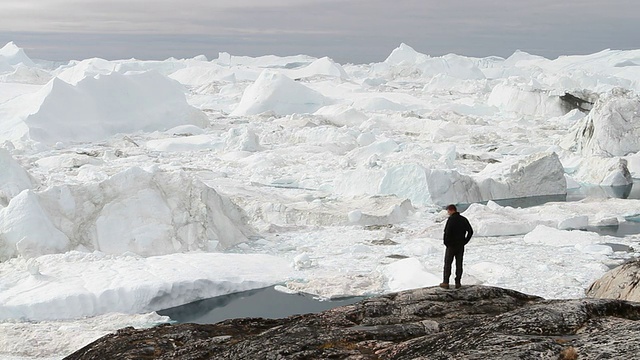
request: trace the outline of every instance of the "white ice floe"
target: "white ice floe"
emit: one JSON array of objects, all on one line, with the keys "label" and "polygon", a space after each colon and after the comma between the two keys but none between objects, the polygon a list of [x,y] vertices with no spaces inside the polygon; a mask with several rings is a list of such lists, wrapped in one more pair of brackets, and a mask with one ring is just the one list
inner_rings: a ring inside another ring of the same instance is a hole
[{"label": "white ice floe", "polygon": [[577,124],[574,131],[569,135],[564,143],[566,147],[574,148],[578,152],[584,155],[613,156],[625,156],[640,151],[640,107],[640,97],[631,91],[619,88],[606,93],[598,99],[589,115]]},{"label": "white ice floe", "polygon": [[314,61],[308,65],[301,68],[284,71],[282,72],[291,78],[296,79],[310,78],[318,76],[331,77],[347,80],[349,76],[340,64],[335,63],[333,60],[327,57],[323,57]]},{"label": "white ice floe", "polygon": [[23,190],[33,188],[34,182],[32,178],[12,156],[8,150],[0,148],[0,206],[6,206],[9,200],[19,194]]},{"label": "white ice floe", "polygon": [[69,65],[62,67],[53,72],[56,76],[56,77],[70,84],[75,85],[84,79],[90,77],[94,77],[98,75],[108,75],[115,71],[117,63],[99,58],[93,58],[75,62],[70,62]]},{"label": "white ice floe", "polygon": [[41,205],[36,195],[31,190],[25,190],[10,201],[6,208],[0,210],[0,261],[19,255],[26,258],[36,257],[45,254],[60,253],[69,250],[70,241],[68,237],[55,227],[52,221]]},{"label": "white ice floe", "polygon": [[187,251],[224,249],[247,240],[253,233],[241,210],[226,197],[219,194],[212,188],[182,172],[145,171],[139,168],[131,168],[97,183],[56,186],[37,193],[26,190],[11,200],[6,208],[0,211],[2,259],[20,255],[28,258],[46,254],[62,252],[77,248],[97,250],[111,254],[118,254],[129,252],[145,256],[166,254]]},{"label": "white ice floe", "polygon": [[19,47],[13,42],[9,42],[0,49],[0,59],[11,65],[15,65],[22,64],[31,67],[36,66],[33,62],[25,53],[23,49]]},{"label": "white ice floe", "polygon": [[255,210],[260,216],[260,220],[264,222],[277,225],[300,226],[325,226],[332,224],[386,225],[403,221],[414,210],[410,201],[393,196],[377,196],[375,197],[362,197],[327,199],[318,199],[311,201],[301,201],[286,203],[265,202],[258,204],[259,208]]},{"label": "white ice floe", "polygon": [[0,56],[0,74],[5,74],[13,72],[15,70],[14,68],[4,57]]},{"label": "white ice floe", "polygon": [[440,274],[434,274],[428,271],[426,271],[422,263],[417,258],[409,258],[397,261],[383,267],[382,272],[387,279],[388,291],[395,292],[422,287],[435,286],[442,282]]},{"label": "white ice floe", "polygon": [[211,253],[172,254],[163,256],[143,258],[135,256],[111,256],[97,252],[92,253],[70,252],[65,254],[41,256],[37,259],[38,271],[34,274],[27,269],[28,262],[22,259],[14,259],[0,264],[4,276],[0,296],[0,320],[34,321],[76,319],[112,313],[141,314],[168,308],[202,299],[263,287],[283,282],[291,276],[291,269],[287,261],[273,256]]},{"label": "white ice floe", "polygon": [[127,326],[132,326],[138,328],[145,328],[168,322],[169,318],[150,313],[138,315],[128,314],[109,313],[109,314],[81,319],[32,322],[24,322],[20,320],[6,320],[0,321],[0,357],[4,359],[60,359],[72,353],[103,336],[107,335]]},{"label": "white ice floe", "polygon": [[205,86],[216,82],[233,83],[237,80],[246,80],[250,79],[255,80],[260,72],[248,70],[241,75],[239,69],[232,69],[212,63],[205,63],[198,66],[190,66],[177,70],[169,75],[169,77],[185,85],[192,86]]},{"label": "white ice floe", "polygon": [[383,64],[388,67],[378,66],[377,71],[385,70],[400,76],[412,74],[417,74],[428,78],[442,74],[457,78],[466,79],[485,79],[484,75],[473,60],[469,58],[452,54],[439,57],[433,57],[417,52],[411,47],[403,43],[390,54]]},{"label": "white ice floe", "polygon": [[324,106],[329,104],[330,102],[326,97],[302,84],[297,82],[286,76],[277,72],[270,70],[264,70],[255,82],[246,89],[239,104],[231,114],[233,116],[254,115],[270,111],[278,115],[286,115],[296,113],[312,113]]},{"label": "white ice floe", "polygon": [[[31,84],[38,85],[43,85],[50,81],[53,76],[49,72],[33,67],[29,67],[21,64],[16,66],[14,70],[5,74],[0,75],[0,82],[17,83]],[[2,72],[1,65],[0,66],[0,72]]]},{"label": "white ice floe", "polygon": [[200,134],[198,135],[149,140],[145,144],[146,147],[151,150],[158,151],[173,152],[211,150],[221,149],[224,148],[225,144],[224,140],[218,137],[204,134]]},{"label": "white ice floe", "polygon": [[103,140],[118,133],[127,133],[143,131],[165,130],[179,125],[190,124],[206,126],[208,122],[205,115],[200,111],[188,105],[180,85],[156,73],[148,72],[136,74],[126,75],[115,73],[94,78],[90,77],[82,80],[74,86],[55,78],[36,93],[17,98],[0,106],[0,113],[9,117],[3,119],[5,131],[0,136],[1,140],[29,140],[50,144],[58,142],[82,142]]},{"label": "white ice floe", "polygon": [[214,63],[227,66],[240,66],[263,69],[264,68],[291,68],[305,66],[311,63],[318,59],[305,55],[284,56],[268,55],[260,56],[256,57],[231,55],[231,54],[224,52],[220,52],[217,59],[213,60]]},{"label": "white ice floe", "polygon": [[635,179],[640,178],[640,153],[639,153],[634,154],[624,158],[627,162],[627,170],[628,168],[630,175],[631,173],[631,177]]},{"label": "white ice floe", "polygon": [[566,182],[564,176],[564,170],[557,154],[541,152],[527,157],[497,164],[490,164],[476,176],[483,180],[478,180],[478,186],[482,195],[482,200],[517,198],[521,197],[566,194]]},{"label": "white ice floe", "polygon": [[518,208],[504,207],[490,201],[487,205],[472,204],[464,213],[474,225],[475,232],[479,236],[499,236],[522,235],[528,233],[540,225],[564,230],[569,229],[584,229],[590,226],[616,226],[627,217],[632,217],[640,213],[640,200],[633,200],[611,199],[606,200],[598,199],[586,199],[578,202],[564,203],[556,203],[528,208]]},{"label": "white ice floe", "polygon": [[543,116],[550,117],[563,115],[559,97],[551,95],[548,90],[542,89],[541,86],[532,80],[528,80],[516,78],[506,80],[502,83],[494,87],[488,99],[488,104],[497,107],[503,111],[533,116]]},{"label": "white ice floe", "polygon": [[625,159],[617,157],[613,158],[609,157],[589,156],[587,157],[574,157],[565,161],[565,168],[567,172],[572,178],[581,183],[605,186],[625,186],[633,183],[633,179],[627,165],[628,161]]},{"label": "white ice floe", "polygon": [[[566,194],[566,182],[562,165],[555,153],[539,153],[526,157],[512,159],[503,163],[489,165],[479,174],[462,174],[455,170],[430,168],[417,164],[407,164],[397,165],[385,170],[374,169],[359,169],[345,173],[336,178],[334,185],[337,192],[350,195],[369,194],[391,194],[410,199],[413,204],[421,206],[434,205],[446,205],[452,203],[468,203],[485,201],[495,199],[507,199],[531,196]],[[357,156],[363,157],[371,153],[370,157],[392,150],[397,144],[386,142],[368,146],[374,152],[364,152]]]},{"label": "white ice floe", "polygon": [[[569,231],[557,229],[542,225],[538,225],[535,229],[528,233],[523,237],[523,241],[528,244],[542,244],[548,246],[560,247],[573,246],[584,249],[585,246],[599,242],[601,237],[598,234],[576,230]],[[609,249],[611,251],[610,246]]]},{"label": "white ice floe", "polygon": [[[342,104],[337,104],[333,105],[324,106],[314,113],[314,115],[322,116],[328,119],[337,126],[352,126],[357,127],[370,118],[367,115],[350,105]],[[366,144],[360,144],[361,146],[365,146],[371,143],[372,141]]]},{"label": "white ice floe", "polygon": [[99,58],[92,58],[79,61],[72,61],[51,72],[59,78],[70,84],[75,85],[85,78],[92,77],[99,75],[107,75],[116,72],[123,74],[130,72],[142,72],[153,71],[166,76],[186,67],[188,63],[195,67],[202,66],[203,62],[195,60],[186,60],[168,59],[164,61],[144,61],[133,59],[112,61]]}]

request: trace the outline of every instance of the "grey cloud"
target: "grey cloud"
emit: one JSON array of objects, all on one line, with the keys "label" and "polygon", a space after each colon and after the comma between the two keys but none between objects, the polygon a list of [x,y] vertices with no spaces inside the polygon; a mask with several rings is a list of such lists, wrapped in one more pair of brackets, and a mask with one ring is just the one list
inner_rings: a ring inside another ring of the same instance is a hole
[{"label": "grey cloud", "polygon": [[381,61],[398,43],[405,42],[422,52],[439,55],[451,52],[474,56],[500,55],[507,56],[517,49],[552,57],[564,54],[596,52],[605,48],[640,48],[640,9],[635,0],[612,0],[608,2],[584,0],[579,3],[542,0],[533,2],[493,0],[476,1],[468,0],[446,1],[424,0],[282,0],[266,2],[253,0],[181,1],[158,0],[153,2],[128,1],[58,0],[3,0],[0,4],[0,12],[7,21],[0,21],[0,41],[17,40],[37,57],[62,58],[99,56],[109,58],[127,57],[154,58],[191,56],[202,53],[214,57],[220,50],[242,55],[278,54],[282,55],[302,53],[317,56],[330,56],[340,62],[358,62]]}]

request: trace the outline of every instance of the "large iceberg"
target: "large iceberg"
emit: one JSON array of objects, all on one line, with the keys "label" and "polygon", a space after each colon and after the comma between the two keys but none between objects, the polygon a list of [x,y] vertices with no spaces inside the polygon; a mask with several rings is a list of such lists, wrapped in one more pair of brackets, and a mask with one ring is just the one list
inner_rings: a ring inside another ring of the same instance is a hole
[{"label": "large iceberg", "polygon": [[624,156],[640,151],[640,97],[632,91],[617,88],[599,97],[589,115],[577,124],[573,132],[563,143],[565,147],[573,149],[584,155],[610,156]]},{"label": "large iceberg", "polygon": [[428,55],[417,52],[413,48],[406,44],[402,43],[399,47],[393,50],[384,63],[378,65],[377,70],[385,70],[400,76],[409,75],[419,75],[428,78],[438,75],[445,75],[461,79],[484,79],[485,77],[481,70],[477,66],[476,62],[469,58],[452,54],[439,57],[432,57]]},{"label": "large iceberg", "polygon": [[566,194],[566,181],[564,175],[564,169],[556,153],[546,153],[542,152],[519,159],[497,164],[490,164],[477,175],[478,181],[483,200],[504,199],[537,196]]},{"label": "large iceberg", "polygon": [[310,64],[304,67],[285,71],[284,74],[294,79],[310,78],[315,76],[332,77],[339,78],[345,80],[349,78],[349,76],[341,65],[336,63],[331,59],[327,57],[323,57],[314,61]]},{"label": "large iceberg", "polygon": [[471,203],[491,200],[566,194],[566,182],[562,165],[556,153],[538,153],[524,157],[519,157],[500,163],[487,165],[485,169],[477,174],[467,175],[456,170],[433,167],[412,163],[393,166],[385,170],[375,169],[359,169],[337,176],[334,182],[334,186],[337,192],[351,195],[364,194],[390,194],[409,199],[416,206],[444,205],[455,203]]},{"label": "large iceberg", "polygon": [[26,190],[10,201],[6,209],[0,210],[0,230],[1,260],[15,256],[31,257],[77,249],[89,249],[111,254],[133,253],[144,256],[160,255],[178,252],[224,249],[247,240],[255,232],[247,224],[243,211],[226,197],[219,194],[213,189],[183,172],[146,171],[139,168],[131,168],[100,182],[77,185],[55,186],[38,193]]},{"label": "large iceberg", "polygon": [[15,65],[22,64],[31,67],[35,66],[34,62],[26,55],[23,49],[19,47],[13,42],[8,42],[4,47],[0,48],[0,59],[11,65]]},{"label": "large iceberg", "polygon": [[521,78],[509,78],[494,87],[488,99],[488,104],[496,107],[503,111],[532,116],[541,116],[550,117],[563,115],[560,98],[551,94],[549,90],[543,89],[542,86],[533,80],[527,81]]},{"label": "large iceberg", "polygon": [[278,115],[287,115],[295,113],[313,113],[325,105],[329,105],[329,100],[324,96],[318,92],[280,73],[270,70],[264,70],[255,82],[246,89],[239,104],[231,114],[233,116],[237,116],[254,115],[270,111]]},{"label": "large iceberg", "polygon": [[625,186],[633,184],[633,178],[628,166],[628,162],[625,158],[615,157],[586,156],[566,160],[565,170],[572,179],[581,183],[603,186]]},{"label": "large iceberg", "polygon": [[0,210],[0,262],[19,255],[26,257],[35,257],[45,254],[61,253],[69,250],[70,243],[68,237],[55,227],[48,215],[42,207],[36,195],[31,190],[26,190],[11,200],[6,208]]},{"label": "large iceberg", "polygon": [[84,78],[74,86],[55,78],[36,93],[22,96],[0,105],[0,115],[5,131],[0,133],[0,140],[31,140],[42,143],[53,144],[57,142],[85,142],[102,140],[119,133],[128,133],[143,131],[165,130],[179,125],[190,124],[201,126],[207,126],[208,122],[205,114],[187,104],[184,92],[179,84],[155,72],[124,74],[115,73]]}]

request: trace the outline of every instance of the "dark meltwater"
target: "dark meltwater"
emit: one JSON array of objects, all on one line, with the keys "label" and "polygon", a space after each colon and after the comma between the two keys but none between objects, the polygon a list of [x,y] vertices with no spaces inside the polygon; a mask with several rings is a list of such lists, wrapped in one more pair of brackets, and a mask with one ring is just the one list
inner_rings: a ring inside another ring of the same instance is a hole
[{"label": "dark meltwater", "polygon": [[189,323],[210,324],[229,319],[250,317],[273,318],[283,318],[293,315],[319,312],[341,306],[356,303],[365,297],[352,297],[326,301],[320,301],[309,295],[301,294],[288,294],[277,291],[272,287],[264,288],[236,293],[203,300],[172,308],[161,310],[156,313],[166,316],[179,323]]},{"label": "dark meltwater", "polygon": [[[579,201],[587,198],[606,199],[610,198],[629,199],[640,199],[640,181],[636,181],[633,185],[613,187],[586,186],[576,189],[569,189],[566,195],[550,195],[508,199],[492,200],[496,203],[502,206],[507,206],[515,208],[525,208],[537,206],[552,202],[568,202]],[[589,227],[585,230],[591,231],[603,235],[622,237],[629,235],[640,234],[640,216],[625,219],[628,220],[615,226]],[[458,209],[462,211],[466,210],[471,204],[457,204]],[[488,202],[482,202],[483,205]]]}]

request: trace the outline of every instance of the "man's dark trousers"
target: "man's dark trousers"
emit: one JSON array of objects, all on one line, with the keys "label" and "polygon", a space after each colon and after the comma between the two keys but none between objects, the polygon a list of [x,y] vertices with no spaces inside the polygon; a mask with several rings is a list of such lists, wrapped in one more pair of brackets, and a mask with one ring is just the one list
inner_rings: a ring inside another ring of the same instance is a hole
[{"label": "man's dark trousers", "polygon": [[443,283],[449,283],[449,279],[451,274],[451,270],[454,257],[456,262],[456,272],[455,283],[460,284],[463,271],[463,264],[464,246],[460,247],[446,247],[445,258],[444,270]]}]

